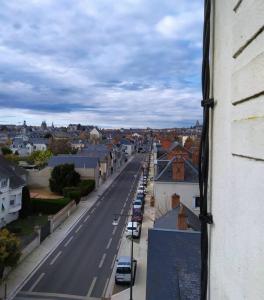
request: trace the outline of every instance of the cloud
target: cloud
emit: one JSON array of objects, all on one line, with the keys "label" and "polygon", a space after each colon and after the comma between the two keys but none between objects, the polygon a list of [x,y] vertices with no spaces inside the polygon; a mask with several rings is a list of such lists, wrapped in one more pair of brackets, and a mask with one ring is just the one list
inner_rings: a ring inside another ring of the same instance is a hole
[{"label": "cloud", "polygon": [[80,120],[86,123],[107,126],[146,126],[163,127],[192,124],[195,120],[201,118],[200,101],[201,37],[202,29],[202,0],[178,0],[176,5],[174,0],[164,0],[161,5],[160,0],[131,0],[113,1],[101,0],[27,1],[3,0],[1,4],[0,21],[0,114],[10,115],[5,112],[10,109],[17,114],[17,118],[4,118],[5,122],[13,123],[26,119],[35,124],[40,124],[40,115],[45,115],[46,119],[62,125]]}]

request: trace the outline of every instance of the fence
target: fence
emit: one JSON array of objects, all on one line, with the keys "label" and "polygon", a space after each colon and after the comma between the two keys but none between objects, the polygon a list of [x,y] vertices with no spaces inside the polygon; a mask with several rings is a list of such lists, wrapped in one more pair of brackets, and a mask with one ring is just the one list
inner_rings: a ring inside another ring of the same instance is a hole
[{"label": "fence", "polygon": [[52,233],[58,226],[62,224],[65,219],[70,216],[72,212],[76,209],[76,205],[75,201],[72,201],[62,209],[56,214],[49,217],[50,225],[50,232]]}]

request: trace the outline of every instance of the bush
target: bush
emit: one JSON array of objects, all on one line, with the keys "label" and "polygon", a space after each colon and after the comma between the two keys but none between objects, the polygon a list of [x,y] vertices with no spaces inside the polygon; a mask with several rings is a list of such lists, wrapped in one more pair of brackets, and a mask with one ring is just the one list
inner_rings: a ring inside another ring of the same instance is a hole
[{"label": "bush", "polygon": [[75,201],[77,205],[80,201],[81,197],[81,192],[79,187],[66,187],[63,189],[63,193],[64,197],[70,198],[70,199]]},{"label": "bush", "polygon": [[95,180],[82,180],[79,185],[81,194],[81,197],[86,196],[91,192],[94,190],[95,186]]},{"label": "bush", "polygon": [[74,165],[72,164],[63,164],[55,167],[54,168],[51,173],[51,177],[49,181],[51,191],[56,193],[63,194],[63,189],[66,187],[77,186],[80,182],[80,174],[75,171],[74,169]]},{"label": "bush", "polygon": [[31,201],[30,194],[29,190],[27,186],[24,186],[22,190],[22,206],[20,212],[19,210],[19,215],[21,218],[25,218],[32,214],[32,206]]},{"label": "bush", "polygon": [[67,197],[63,197],[65,198],[53,199],[46,199],[34,198],[31,200],[33,213],[51,214],[55,214],[64,207],[71,201],[71,199]]}]

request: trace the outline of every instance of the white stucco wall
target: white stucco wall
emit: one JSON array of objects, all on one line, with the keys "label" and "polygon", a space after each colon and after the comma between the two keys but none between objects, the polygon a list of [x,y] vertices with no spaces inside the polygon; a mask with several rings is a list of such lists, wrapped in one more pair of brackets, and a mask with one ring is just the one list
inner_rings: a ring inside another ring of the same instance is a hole
[{"label": "white stucco wall", "polygon": [[[263,232],[264,224],[263,212],[264,204],[263,200],[264,190],[264,96],[253,96],[264,91],[264,32],[260,33],[257,38],[252,40],[250,44],[243,49],[246,43],[258,30],[264,23],[264,0],[243,0],[236,11],[233,10],[238,0],[215,1],[215,38],[213,79],[214,77],[214,91],[213,95],[217,103],[213,110],[212,133],[212,168],[210,205],[215,225],[210,226],[210,239],[209,280],[208,299],[217,300],[236,300],[247,299],[261,300],[264,296],[264,236]],[[236,52],[242,48],[241,54]]]},{"label": "white stucco wall", "polygon": [[198,184],[185,182],[181,183],[165,182],[161,182],[155,181],[154,183],[153,190],[155,201],[156,219],[170,210],[171,210],[171,196],[175,193],[180,195],[180,201],[196,214],[199,215],[199,209],[194,209],[194,201],[193,197],[199,196],[199,188]]}]

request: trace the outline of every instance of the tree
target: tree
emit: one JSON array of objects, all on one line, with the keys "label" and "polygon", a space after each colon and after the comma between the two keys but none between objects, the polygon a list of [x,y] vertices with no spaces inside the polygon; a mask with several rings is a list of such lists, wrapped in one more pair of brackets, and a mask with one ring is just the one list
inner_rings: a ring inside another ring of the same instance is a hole
[{"label": "tree", "polygon": [[20,212],[19,210],[19,215],[21,218],[25,218],[32,214],[32,205],[31,201],[30,194],[29,190],[27,186],[24,186],[22,190],[22,206]]},{"label": "tree", "polygon": [[18,262],[21,255],[20,244],[19,240],[15,235],[11,233],[6,229],[2,229],[1,231],[0,229],[0,276],[1,280],[3,278],[4,270],[7,267],[14,267]]},{"label": "tree", "polygon": [[2,150],[2,154],[5,155],[12,154],[12,151],[7,147],[2,147],[1,150]]},{"label": "tree", "polygon": [[42,151],[38,150],[33,152],[28,159],[28,161],[37,165],[42,166],[46,164],[47,164],[48,160],[52,157],[52,152],[50,150],[46,150]]},{"label": "tree", "polygon": [[50,139],[49,145],[49,149],[54,155],[61,154],[68,154],[72,153],[72,148],[70,144],[68,139]]},{"label": "tree", "polygon": [[63,189],[66,187],[70,187],[77,186],[80,182],[80,174],[75,171],[74,169],[74,165],[72,164],[63,164],[55,167],[54,168],[51,173],[51,177],[49,181],[50,189],[51,191],[56,193],[63,194]]}]

